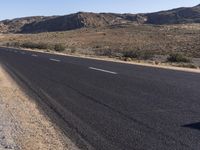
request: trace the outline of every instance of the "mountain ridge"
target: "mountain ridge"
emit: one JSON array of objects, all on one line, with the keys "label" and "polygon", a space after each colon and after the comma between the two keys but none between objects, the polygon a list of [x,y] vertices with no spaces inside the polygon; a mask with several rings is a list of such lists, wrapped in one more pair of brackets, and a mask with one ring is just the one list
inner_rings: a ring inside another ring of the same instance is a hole
[{"label": "mountain ridge", "polygon": [[0,33],[35,33],[44,32],[63,31],[72,30],[81,28],[86,27],[101,27],[108,26],[112,25],[113,26],[121,24],[148,24],[159,25],[170,24],[193,23],[200,23],[200,4],[193,7],[181,7],[179,8],[151,13],[129,14],[105,13],[80,12],[72,14],[61,16],[38,16],[19,18],[14,19],[10,20],[6,20],[0,21]]}]

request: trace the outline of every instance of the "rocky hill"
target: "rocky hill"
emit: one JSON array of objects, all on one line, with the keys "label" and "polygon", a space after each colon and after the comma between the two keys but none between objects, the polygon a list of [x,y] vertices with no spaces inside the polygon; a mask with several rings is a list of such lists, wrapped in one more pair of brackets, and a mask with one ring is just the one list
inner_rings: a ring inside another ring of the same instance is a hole
[{"label": "rocky hill", "polygon": [[84,27],[99,27],[113,25],[131,23],[143,23],[147,20],[143,20],[143,17],[140,17],[140,15],[126,14],[122,14],[102,13],[92,13],[81,12],[77,13],[63,16],[43,17],[32,17],[22,18],[11,20],[5,20],[0,22],[0,32],[23,33],[31,33],[46,32],[59,31],[63,31],[77,29]]},{"label": "rocky hill", "polygon": [[169,24],[192,23],[200,23],[200,5],[198,5],[194,7],[183,8],[179,8],[171,10],[145,14],[125,14],[103,13],[89,13],[81,12],[73,14],[62,16],[57,16],[45,17],[41,16],[33,17],[19,18],[17,19],[0,21],[0,33],[35,33],[42,32],[63,31],[77,29],[85,27],[100,27],[113,25],[113,26],[121,24],[159,24],[157,25],[164,24]]},{"label": "rocky hill", "polygon": [[155,13],[145,14],[145,17],[146,15],[148,19],[146,23],[155,24],[172,24],[189,23],[200,23],[200,5],[196,5],[198,6],[187,8],[179,8],[171,10],[158,12]]},{"label": "rocky hill", "polygon": [[51,17],[36,16],[32,17],[18,18],[11,20],[6,20],[0,21],[0,32],[4,32],[2,33],[9,32],[13,33],[20,32],[21,32],[23,27],[28,24],[35,22],[38,22],[46,20],[51,18],[53,17]]},{"label": "rocky hill", "polygon": [[43,32],[58,31],[62,31],[76,29],[84,27],[99,27],[111,25],[121,24],[131,22],[129,23],[134,22],[122,17],[124,16],[123,15],[104,13],[99,14],[95,13],[87,13],[79,12],[79,13],[67,15],[65,16],[59,16],[54,18],[48,19],[44,19],[41,21],[34,22],[27,24],[26,24],[21,28],[21,32],[23,33],[36,32]]}]

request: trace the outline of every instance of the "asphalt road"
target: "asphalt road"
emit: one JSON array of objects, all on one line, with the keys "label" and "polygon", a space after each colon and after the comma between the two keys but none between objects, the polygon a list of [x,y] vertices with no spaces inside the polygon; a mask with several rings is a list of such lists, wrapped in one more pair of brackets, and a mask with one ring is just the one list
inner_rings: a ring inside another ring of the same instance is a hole
[{"label": "asphalt road", "polygon": [[43,100],[54,109],[64,122],[63,126],[66,127],[66,133],[68,133],[70,127],[72,139],[82,149],[117,150],[179,150],[192,149],[196,150],[200,149],[200,74],[146,67],[118,63],[87,59],[55,55],[24,51],[13,49],[0,48],[0,62],[3,64],[25,83],[37,91],[42,93],[46,96]]}]

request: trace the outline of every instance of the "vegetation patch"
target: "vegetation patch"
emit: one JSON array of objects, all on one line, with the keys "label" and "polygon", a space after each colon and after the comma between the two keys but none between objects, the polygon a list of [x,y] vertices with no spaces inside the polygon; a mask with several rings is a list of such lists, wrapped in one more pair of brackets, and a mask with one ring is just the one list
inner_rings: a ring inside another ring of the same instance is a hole
[{"label": "vegetation patch", "polygon": [[58,43],[60,44],[55,44],[54,49],[56,51],[61,52],[65,50],[66,48],[64,44]]},{"label": "vegetation patch", "polygon": [[7,42],[5,45],[8,47],[12,47],[21,48],[19,47],[24,48],[37,49],[50,50],[54,50],[60,52],[64,51],[66,48],[64,44],[58,43],[60,44],[55,44],[41,43],[25,42],[22,43],[18,42]]},{"label": "vegetation patch", "polygon": [[26,43],[22,43],[20,46],[20,47],[34,49],[51,49],[51,46],[49,44],[43,43],[38,43],[28,42],[24,42]]},{"label": "vegetation patch", "polygon": [[7,45],[5,46],[10,47],[14,47],[19,48],[20,47],[20,43],[18,42],[9,42],[5,44]]},{"label": "vegetation patch", "polygon": [[152,52],[148,51],[125,51],[124,53],[123,51],[123,56],[126,60],[128,58],[135,59],[141,59],[145,60],[153,58],[154,54]]},{"label": "vegetation patch", "polygon": [[179,53],[172,53],[172,55],[171,53],[167,59],[168,62],[185,62],[186,63],[191,62],[190,59]]},{"label": "vegetation patch", "polygon": [[191,63],[187,64],[179,64],[178,67],[182,67],[187,68],[197,69],[198,67],[193,64],[189,64]]}]

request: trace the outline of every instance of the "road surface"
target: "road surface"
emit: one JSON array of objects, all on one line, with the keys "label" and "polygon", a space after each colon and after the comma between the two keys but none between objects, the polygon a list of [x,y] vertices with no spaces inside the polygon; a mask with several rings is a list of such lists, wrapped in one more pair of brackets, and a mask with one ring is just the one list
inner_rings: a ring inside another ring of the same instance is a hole
[{"label": "road surface", "polygon": [[70,135],[74,142],[82,149],[117,150],[169,150],[200,149],[200,74],[169,70],[118,63],[56,55],[5,48],[0,48],[0,62],[3,64],[25,84],[30,88],[30,91],[35,91],[39,95],[44,95],[43,101],[49,105],[60,117],[63,121],[62,128],[66,134]]}]

